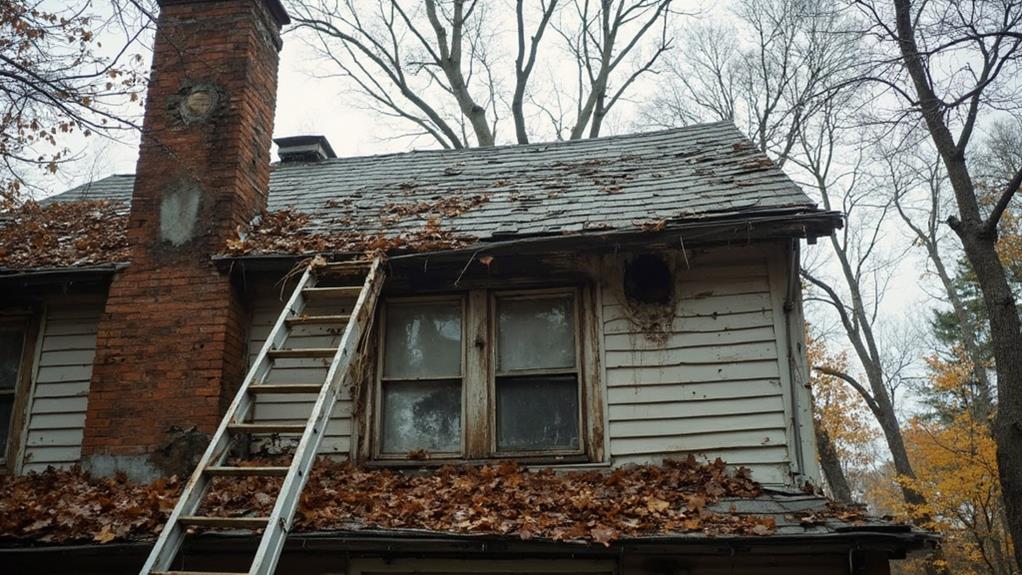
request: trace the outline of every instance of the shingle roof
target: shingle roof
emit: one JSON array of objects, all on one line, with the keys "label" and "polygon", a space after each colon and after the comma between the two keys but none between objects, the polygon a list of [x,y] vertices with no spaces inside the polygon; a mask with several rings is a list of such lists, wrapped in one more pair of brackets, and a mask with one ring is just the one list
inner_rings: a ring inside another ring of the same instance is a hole
[{"label": "shingle roof", "polygon": [[[355,229],[362,233],[402,234],[422,227],[427,220],[441,215],[444,229],[480,240],[613,229],[633,229],[640,223],[665,220],[669,222],[780,211],[795,213],[816,212],[816,206],[795,184],[728,121],[654,132],[566,142],[452,150],[418,151],[386,155],[334,159],[311,163],[278,164],[272,172],[268,205],[270,210],[289,208],[310,214],[309,231],[330,233]],[[51,198],[55,200],[90,199],[130,200],[133,176],[117,175],[87,184]],[[467,202],[454,210],[432,207],[431,203],[456,197],[464,198]],[[402,217],[385,217],[399,211]]]}]

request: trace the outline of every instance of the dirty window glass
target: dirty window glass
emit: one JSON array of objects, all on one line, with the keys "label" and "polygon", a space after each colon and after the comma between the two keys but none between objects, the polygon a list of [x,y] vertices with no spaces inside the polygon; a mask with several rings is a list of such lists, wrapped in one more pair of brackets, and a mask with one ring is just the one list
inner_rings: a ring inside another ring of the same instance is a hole
[{"label": "dirty window glass", "polygon": [[24,332],[20,328],[0,327],[0,457],[5,456],[7,443],[10,436],[10,430],[19,371],[22,354],[22,347],[24,339]]},{"label": "dirty window glass", "polygon": [[520,370],[573,368],[575,364],[575,347],[573,301],[570,295],[546,298],[526,299],[506,299],[498,301],[498,371],[507,372]]},{"label": "dirty window glass", "polygon": [[458,377],[461,373],[462,346],[461,305],[459,301],[411,304],[392,304],[387,307],[386,338],[384,361],[384,378],[441,378]]},{"label": "dirty window glass", "polygon": [[562,376],[503,378],[497,382],[497,443],[499,451],[529,451],[553,449],[579,449],[578,393],[575,375]]},{"label": "dirty window glass", "polygon": [[400,455],[418,451],[456,453],[461,451],[462,407],[462,308],[460,300],[437,302],[394,303],[387,306],[382,392],[380,435],[381,453]]},{"label": "dirty window glass", "polygon": [[424,381],[384,382],[383,397],[382,448],[385,453],[402,454],[422,450],[433,452],[460,452],[461,424],[461,381],[428,382]]}]

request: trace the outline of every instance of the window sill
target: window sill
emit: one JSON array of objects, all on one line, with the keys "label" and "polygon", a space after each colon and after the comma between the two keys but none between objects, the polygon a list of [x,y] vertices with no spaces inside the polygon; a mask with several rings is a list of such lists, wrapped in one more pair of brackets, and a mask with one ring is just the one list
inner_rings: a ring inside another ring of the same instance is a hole
[{"label": "window sill", "polygon": [[490,465],[505,461],[512,461],[529,468],[536,467],[570,466],[575,467],[607,467],[610,463],[592,462],[587,455],[579,455],[549,456],[511,456],[477,459],[443,458],[418,460],[398,459],[375,459],[362,462],[363,466],[375,468],[402,468],[407,469],[439,467],[446,465],[469,465],[473,466]]}]

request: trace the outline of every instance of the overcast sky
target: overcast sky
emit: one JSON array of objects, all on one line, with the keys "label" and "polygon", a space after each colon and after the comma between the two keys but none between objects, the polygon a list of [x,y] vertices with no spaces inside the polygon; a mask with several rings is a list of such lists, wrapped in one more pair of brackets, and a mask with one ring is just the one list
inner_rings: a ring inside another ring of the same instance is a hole
[{"label": "overcast sky", "polygon": [[[339,79],[321,77],[334,72],[332,65],[321,62],[307,45],[292,33],[287,33],[281,55],[274,137],[313,134],[326,135],[338,156],[366,155],[407,150],[416,147],[436,147],[433,141],[424,139],[414,142],[386,138],[394,129],[359,107],[353,96],[345,93]],[[47,195],[112,174],[134,173],[137,156],[138,134],[129,132],[114,141],[94,136],[86,140],[77,139],[70,142],[71,147],[80,153],[83,159],[54,177],[41,176],[37,181]],[[889,325],[898,326],[910,318],[918,325],[928,316],[932,301],[924,291],[922,276],[923,262],[913,253],[901,260],[887,291],[883,309]],[[893,224],[882,247],[893,251],[906,244]],[[608,126],[608,132],[632,130],[627,111],[622,110],[615,122]],[[823,256],[829,249],[824,238],[818,245],[807,247],[806,252],[809,258]],[[818,326],[833,323],[833,319],[810,310],[809,319]],[[567,58],[560,50],[550,49],[542,54],[547,58]],[[712,12],[723,10],[721,3],[705,10]],[[116,46],[118,38],[111,38],[106,46]],[[149,62],[150,54],[144,53],[145,62]],[[630,105],[641,105],[641,100]]]}]

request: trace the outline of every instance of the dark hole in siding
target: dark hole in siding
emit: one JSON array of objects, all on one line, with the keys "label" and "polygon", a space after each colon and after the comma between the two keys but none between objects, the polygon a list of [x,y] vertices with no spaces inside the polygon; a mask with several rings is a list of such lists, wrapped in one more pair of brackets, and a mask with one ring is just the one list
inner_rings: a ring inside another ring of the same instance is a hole
[{"label": "dark hole in siding", "polygon": [[671,272],[667,265],[661,257],[651,254],[642,254],[631,260],[626,266],[624,276],[624,291],[627,298],[638,303],[663,305],[671,302],[673,295],[673,281]]}]

